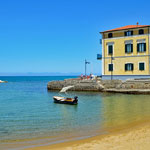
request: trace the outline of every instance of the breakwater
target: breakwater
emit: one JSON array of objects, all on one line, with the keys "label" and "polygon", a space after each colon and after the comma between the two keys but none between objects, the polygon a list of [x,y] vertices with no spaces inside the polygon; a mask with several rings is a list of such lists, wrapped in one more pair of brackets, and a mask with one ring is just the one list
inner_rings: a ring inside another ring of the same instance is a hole
[{"label": "breakwater", "polygon": [[75,91],[88,91],[105,92],[112,92],[119,93],[136,94],[150,94],[150,79],[139,79],[133,80],[135,79],[123,81],[119,80],[100,80],[102,79],[86,80],[87,79],[82,80],[78,78],[74,78],[76,79],[66,79],[62,81],[52,81],[48,83],[47,88],[49,90],[60,90],[64,87],[69,86],[75,86],[72,88],[68,90]]}]

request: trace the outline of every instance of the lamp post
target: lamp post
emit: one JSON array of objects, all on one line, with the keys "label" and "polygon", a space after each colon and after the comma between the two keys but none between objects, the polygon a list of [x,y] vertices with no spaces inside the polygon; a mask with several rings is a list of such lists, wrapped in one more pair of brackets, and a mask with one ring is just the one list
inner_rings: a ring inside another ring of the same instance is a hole
[{"label": "lamp post", "polygon": [[91,63],[87,61],[86,62],[86,58],[85,60],[85,77],[86,75],[87,68],[86,65],[89,64]]}]

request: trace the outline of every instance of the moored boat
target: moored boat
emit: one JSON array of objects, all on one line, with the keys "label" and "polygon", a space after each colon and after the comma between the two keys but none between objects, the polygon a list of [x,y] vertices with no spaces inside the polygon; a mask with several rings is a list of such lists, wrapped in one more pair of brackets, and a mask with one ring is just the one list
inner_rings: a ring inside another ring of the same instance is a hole
[{"label": "moored boat", "polygon": [[65,104],[70,104],[74,105],[78,104],[78,98],[76,95],[74,98],[70,98],[57,96],[53,96],[54,102],[54,103]]}]

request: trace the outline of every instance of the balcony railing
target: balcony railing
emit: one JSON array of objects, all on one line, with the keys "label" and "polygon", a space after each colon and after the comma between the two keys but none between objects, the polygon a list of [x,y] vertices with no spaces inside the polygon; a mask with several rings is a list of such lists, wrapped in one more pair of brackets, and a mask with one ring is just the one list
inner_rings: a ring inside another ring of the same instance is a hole
[{"label": "balcony railing", "polygon": [[97,59],[100,60],[102,59],[102,54],[97,54]]}]

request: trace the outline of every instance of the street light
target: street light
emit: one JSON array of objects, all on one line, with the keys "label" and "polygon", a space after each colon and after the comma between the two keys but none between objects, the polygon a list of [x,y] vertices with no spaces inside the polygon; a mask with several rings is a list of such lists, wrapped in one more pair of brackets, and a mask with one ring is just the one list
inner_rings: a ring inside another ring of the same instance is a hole
[{"label": "street light", "polygon": [[87,71],[86,65],[91,63],[87,61],[86,60],[85,58],[85,77],[86,75],[86,69]]}]

